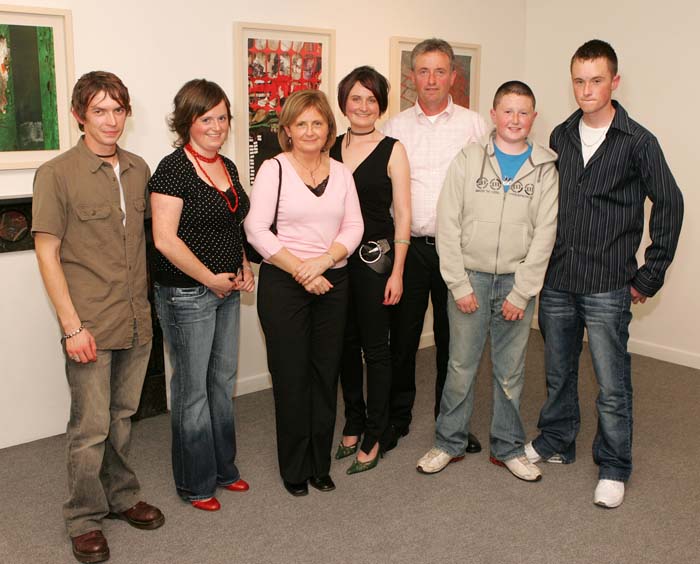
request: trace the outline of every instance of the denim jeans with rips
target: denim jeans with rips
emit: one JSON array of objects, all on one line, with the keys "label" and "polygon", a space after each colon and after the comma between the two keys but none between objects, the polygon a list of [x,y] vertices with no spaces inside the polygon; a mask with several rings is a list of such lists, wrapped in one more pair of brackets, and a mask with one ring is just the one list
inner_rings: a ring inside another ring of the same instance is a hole
[{"label": "denim jeans with rips", "polygon": [[599,478],[626,482],[632,471],[632,430],[633,424],[631,370],[631,362],[627,347],[631,318],[631,296],[629,286],[599,294],[574,294],[545,287],[540,296],[539,323],[545,342],[545,364],[548,396],[540,414],[538,425],[541,434],[532,442],[535,449],[544,459],[558,453],[566,463],[574,462],[576,455],[576,439],[580,426],[580,414],[578,396],[578,370],[584,330],[588,331],[588,343],[599,388],[597,400],[598,424],[593,446],[593,459],[599,466]]},{"label": "denim jeans with rips", "polygon": [[519,410],[520,398],[523,386],[526,351],[534,309],[534,300],[530,300],[521,320],[508,321],[503,318],[502,307],[505,299],[512,289],[514,281],[514,274],[496,275],[482,272],[468,271],[469,277],[479,308],[474,313],[466,314],[460,311],[451,295],[448,300],[448,312],[450,328],[450,340],[448,370],[437,422],[435,446],[454,456],[462,456],[466,449],[469,422],[473,409],[475,379],[487,337],[491,334],[491,355],[493,367],[493,412],[490,435],[490,445],[491,455],[498,460],[508,460],[524,453],[525,433]]},{"label": "denim jeans with rips", "polygon": [[237,372],[240,299],[238,291],[220,299],[205,286],[187,287],[166,287],[155,284],[155,302],[173,370],[171,392],[172,462],[176,489],[182,498],[189,501],[207,499],[214,495],[217,485],[224,486],[235,482],[241,477],[235,464],[236,444],[232,395]]}]

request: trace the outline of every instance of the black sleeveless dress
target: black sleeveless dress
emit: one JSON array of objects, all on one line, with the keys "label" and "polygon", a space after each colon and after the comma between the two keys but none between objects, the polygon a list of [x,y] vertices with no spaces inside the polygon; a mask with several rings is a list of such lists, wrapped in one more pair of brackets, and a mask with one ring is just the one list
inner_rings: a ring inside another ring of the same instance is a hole
[{"label": "black sleeveless dress", "polygon": [[[384,137],[367,157],[359,165],[353,173],[365,227],[363,241],[386,238],[392,243],[394,230],[393,220],[389,210],[392,203],[392,184],[387,172],[388,164],[396,139],[389,137]],[[341,148],[344,141],[345,135],[339,136],[330,151],[330,156],[339,162],[343,162]]]},{"label": "black sleeveless dress", "polygon": [[[355,252],[348,260],[350,287],[350,295],[340,377],[345,407],[345,424],[342,433],[347,436],[362,436],[360,448],[367,454],[384,434],[389,422],[389,402],[392,378],[389,339],[391,309],[383,304],[386,283],[391,273],[379,275],[361,261]],[[393,197],[392,184],[387,172],[388,164],[396,139],[385,136],[353,173],[365,226],[363,241],[388,239],[393,249],[394,223],[390,211]],[[331,157],[342,162],[341,149],[345,136],[341,134],[329,153]],[[363,356],[367,367],[367,378],[366,403],[364,396]]]}]

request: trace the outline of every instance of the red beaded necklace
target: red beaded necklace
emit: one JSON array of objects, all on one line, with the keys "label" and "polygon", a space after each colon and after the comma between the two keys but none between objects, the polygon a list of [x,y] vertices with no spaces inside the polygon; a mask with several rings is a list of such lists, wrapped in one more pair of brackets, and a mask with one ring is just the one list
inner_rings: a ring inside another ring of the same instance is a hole
[{"label": "red beaded necklace", "polygon": [[[189,143],[185,145],[185,149],[191,154],[199,168],[210,184],[216,191],[226,202],[231,213],[235,213],[237,211],[239,204],[239,198],[236,190],[234,186],[230,175],[221,156],[217,153],[214,157],[207,157],[194,150],[192,146]],[[206,163],[211,164],[219,160],[227,177],[230,188],[235,198],[235,204],[231,206],[231,203],[224,191],[219,190],[214,182],[204,169],[201,164],[200,160]]]}]

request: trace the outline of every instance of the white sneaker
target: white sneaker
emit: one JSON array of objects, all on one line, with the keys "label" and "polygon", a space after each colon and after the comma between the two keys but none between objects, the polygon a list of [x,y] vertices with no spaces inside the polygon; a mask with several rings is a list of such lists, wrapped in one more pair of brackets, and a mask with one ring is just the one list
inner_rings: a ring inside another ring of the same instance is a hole
[{"label": "white sneaker", "polygon": [[[524,445],[525,454],[528,460],[533,464],[538,463],[543,461],[543,459],[537,452],[533,447],[532,442],[529,442]],[[556,453],[549,458],[544,461],[548,463],[563,464],[564,460],[560,454]]]},{"label": "white sneaker", "polygon": [[505,461],[498,460],[490,456],[490,460],[493,464],[506,467],[514,476],[524,481],[533,482],[541,480],[542,476],[538,467],[528,459],[526,455],[522,455]]},{"label": "white sneaker", "polygon": [[533,447],[532,442],[529,442],[524,445],[524,450],[526,458],[527,456],[528,461],[534,464],[542,461],[542,458]]},{"label": "white sneaker", "polygon": [[462,460],[464,456],[453,457],[448,453],[441,449],[434,447],[429,450],[424,456],[419,459],[416,468],[418,472],[426,474],[433,474],[442,471],[448,464]]},{"label": "white sneaker", "polygon": [[624,500],[625,486],[624,482],[606,479],[600,479],[594,493],[594,504],[601,507],[610,508],[615,508],[620,506]]}]

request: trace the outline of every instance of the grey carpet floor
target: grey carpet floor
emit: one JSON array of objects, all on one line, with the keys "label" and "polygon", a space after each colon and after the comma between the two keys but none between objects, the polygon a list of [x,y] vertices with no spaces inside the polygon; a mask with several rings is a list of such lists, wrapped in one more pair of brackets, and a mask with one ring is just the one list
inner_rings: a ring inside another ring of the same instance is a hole
[{"label": "grey carpet floor", "polygon": [[[463,563],[506,564],[651,563],[676,564],[700,562],[698,537],[700,533],[700,452],[697,435],[700,422],[700,371],[637,356],[633,358],[635,397],[635,468],[624,505],[614,511],[596,508],[591,500],[598,473],[589,453],[595,427],[595,384],[587,349],[582,356],[580,391],[583,422],[578,444],[578,461],[572,465],[542,464],[543,480],[536,484],[523,483],[489,462],[487,448],[434,476],[419,475],[414,463],[431,446],[433,433],[432,400],[434,349],[424,349],[418,355],[418,397],[410,434],[370,472],[349,477],[344,473],[351,460],[333,461],[332,474],[338,490],[326,494],[312,490],[307,498],[292,498],[283,489],[277,472],[272,393],[268,390],[236,399],[239,466],[244,477],[252,484],[250,493],[220,492],[222,510],[215,514],[194,510],[178,499],[171,482],[169,446],[169,416],[158,416],[135,424],[132,458],[147,499],[160,506],[166,515],[166,524],[158,531],[139,531],[120,521],[105,521],[104,530],[110,544],[113,563],[176,564],[228,564]],[[58,564],[74,562],[63,527],[60,506],[66,494],[63,435],[0,451],[0,564]],[[536,432],[537,414],[545,396],[541,336],[534,330],[530,340],[527,381],[521,408],[529,437]],[[486,446],[491,406],[490,362],[483,361],[477,385],[477,404],[471,428]],[[342,405],[339,401],[338,438],[342,422]]]}]

